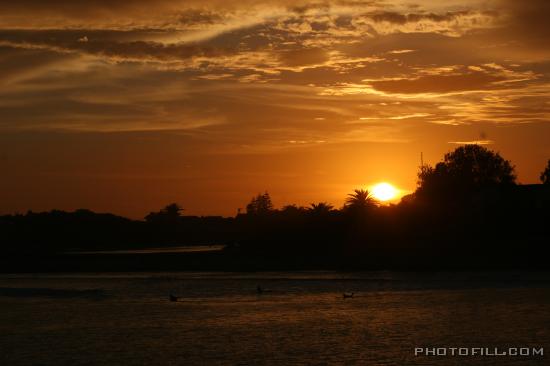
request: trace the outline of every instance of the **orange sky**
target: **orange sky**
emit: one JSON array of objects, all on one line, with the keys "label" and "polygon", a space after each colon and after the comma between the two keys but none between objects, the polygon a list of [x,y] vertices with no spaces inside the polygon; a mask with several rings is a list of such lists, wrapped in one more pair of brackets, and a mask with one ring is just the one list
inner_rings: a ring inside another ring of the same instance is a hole
[{"label": "orange sky", "polygon": [[405,191],[414,191],[421,151],[432,165],[459,144],[478,140],[515,163],[520,183],[536,183],[550,155],[550,51],[548,47],[550,2],[544,0],[382,1],[159,1],[132,0],[66,1],[19,0],[0,4],[0,213],[85,208],[138,218],[172,201],[181,203],[189,214],[233,214],[258,192],[269,190],[276,206],[326,201],[339,206],[351,190],[385,180]]}]

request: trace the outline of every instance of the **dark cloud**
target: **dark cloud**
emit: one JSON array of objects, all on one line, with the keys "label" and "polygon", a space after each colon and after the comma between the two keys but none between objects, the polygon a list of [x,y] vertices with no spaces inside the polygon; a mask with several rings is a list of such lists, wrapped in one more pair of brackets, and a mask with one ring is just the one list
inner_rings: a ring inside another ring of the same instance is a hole
[{"label": "dark cloud", "polygon": [[503,11],[507,13],[504,26],[507,34],[512,38],[519,38],[523,41],[528,42],[544,44],[548,49],[547,44],[550,34],[550,28],[548,21],[550,18],[550,1],[544,0],[514,1],[516,0],[501,0],[503,5]]},{"label": "dark cloud", "polygon": [[86,37],[87,41],[106,42],[129,42],[136,41],[151,40],[160,36],[166,36],[173,34],[174,30],[152,29],[149,28],[122,30],[111,29],[107,30],[82,28],[76,29],[48,29],[44,30],[26,29],[0,29],[0,40],[5,41],[26,43],[33,44],[51,44],[67,45]]},{"label": "dark cloud", "polygon": [[287,66],[304,66],[309,65],[320,64],[325,62],[329,60],[326,50],[319,48],[312,48],[308,49],[297,49],[288,51],[284,51],[280,53],[280,60]]},{"label": "dark cloud", "polygon": [[4,47],[0,46],[0,85],[11,80],[19,78],[31,72],[35,72],[40,71],[43,67],[63,61],[67,59],[66,55],[62,55],[50,52],[46,52],[42,50],[25,50],[15,49],[11,47]]},{"label": "dark cloud", "polygon": [[379,11],[365,14],[376,22],[387,22],[402,25],[408,23],[424,21],[442,22],[455,20],[456,18],[470,14],[470,11],[463,11],[447,12],[442,14],[428,13],[414,13],[406,14],[390,11]]},{"label": "dark cloud", "polygon": [[330,29],[330,24],[327,22],[312,22],[310,25],[313,31],[325,31],[329,29]]},{"label": "dark cloud", "polygon": [[317,10],[322,9],[327,10],[330,8],[330,4],[321,2],[313,2],[307,3],[308,2],[297,5],[293,4],[287,7],[290,11],[299,15],[302,15],[306,13],[311,10]]},{"label": "dark cloud", "polygon": [[348,28],[353,28],[353,24],[352,23],[353,17],[350,15],[343,15],[337,17],[334,22],[335,26],[339,28],[350,29]]},{"label": "dark cloud", "polygon": [[238,50],[227,47],[196,43],[175,43],[165,44],[160,42],[139,40],[140,37],[146,38],[158,34],[153,31],[110,31],[76,30],[29,31],[13,30],[0,30],[0,41],[5,45],[23,48],[41,48],[61,52],[71,52],[88,54],[123,60],[164,61],[180,61],[195,57],[217,57],[238,52]]}]

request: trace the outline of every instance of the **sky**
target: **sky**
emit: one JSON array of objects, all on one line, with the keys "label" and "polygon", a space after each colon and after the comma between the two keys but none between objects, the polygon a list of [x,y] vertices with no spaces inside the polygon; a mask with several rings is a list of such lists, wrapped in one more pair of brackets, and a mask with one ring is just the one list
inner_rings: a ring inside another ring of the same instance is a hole
[{"label": "sky", "polygon": [[34,0],[0,1],[0,213],[86,208],[138,218],[171,202],[179,202],[191,215],[233,215],[256,194],[268,190],[276,206],[326,201],[338,207],[354,188],[367,188],[378,182],[389,182],[406,194],[414,191],[421,152],[425,163],[436,164],[446,153],[465,143],[481,143],[514,163],[520,183],[536,183],[550,156],[550,26],[550,2],[545,0],[380,1],[376,0],[294,1],[142,0]]}]

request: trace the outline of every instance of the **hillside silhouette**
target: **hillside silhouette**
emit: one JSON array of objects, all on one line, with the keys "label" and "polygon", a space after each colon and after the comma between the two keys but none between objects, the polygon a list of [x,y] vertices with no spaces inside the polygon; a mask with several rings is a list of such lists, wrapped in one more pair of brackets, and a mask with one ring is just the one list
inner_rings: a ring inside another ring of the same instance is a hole
[{"label": "hillside silhouette", "polygon": [[[4,272],[52,270],[176,270],[348,269],[381,269],[550,268],[546,257],[550,236],[550,161],[541,174],[542,184],[521,185],[517,183],[514,166],[497,153],[478,145],[464,145],[445,155],[442,161],[433,166],[424,165],[419,168],[417,190],[394,205],[380,205],[367,190],[357,189],[348,195],[343,207],[337,208],[326,202],[316,202],[306,207],[291,205],[276,209],[268,192],[261,193],[253,197],[246,207],[246,211],[233,217],[208,217],[186,216],[183,208],[175,203],[149,214],[142,220],[132,220],[110,214],[99,214],[84,209],[71,212],[57,211],[0,216],[0,237],[5,255],[1,265]],[[132,254],[115,256],[106,254],[84,255],[80,252],[212,244],[225,245],[222,252],[142,255]]]}]

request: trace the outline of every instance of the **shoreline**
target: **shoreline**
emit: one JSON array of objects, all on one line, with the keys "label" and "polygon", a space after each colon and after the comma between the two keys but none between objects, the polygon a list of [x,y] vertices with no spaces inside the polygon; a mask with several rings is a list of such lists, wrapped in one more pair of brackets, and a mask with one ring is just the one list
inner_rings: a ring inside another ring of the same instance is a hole
[{"label": "shoreline", "polygon": [[550,265],[542,259],[538,262],[502,261],[498,263],[477,262],[461,262],[438,258],[432,262],[428,261],[411,263],[397,257],[387,261],[381,261],[376,258],[348,257],[335,258],[330,256],[306,257],[270,257],[258,255],[221,251],[200,251],[172,253],[161,252],[155,253],[104,253],[38,254],[11,254],[0,259],[0,273],[81,273],[104,272],[152,272],[169,271],[184,272],[199,271],[222,272],[301,271],[330,271],[349,272],[362,271],[429,272],[452,271],[517,271],[532,272],[550,270]]}]

